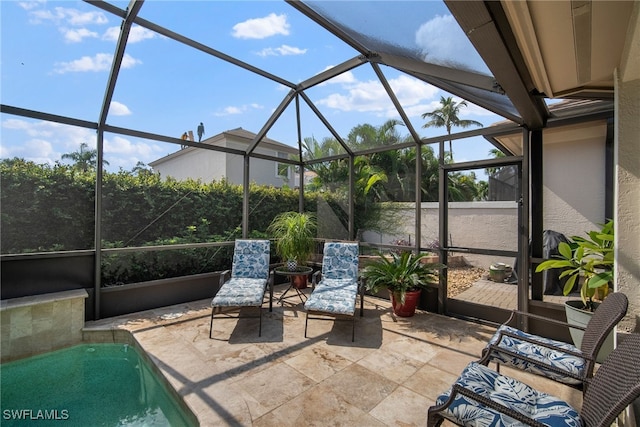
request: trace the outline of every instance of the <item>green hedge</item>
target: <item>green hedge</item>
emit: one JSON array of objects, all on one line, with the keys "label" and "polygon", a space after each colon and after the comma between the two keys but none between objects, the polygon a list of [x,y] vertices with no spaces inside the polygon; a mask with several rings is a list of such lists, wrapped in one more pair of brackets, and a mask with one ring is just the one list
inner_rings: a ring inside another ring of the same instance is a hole
[{"label": "green hedge", "polygon": [[[145,170],[138,174],[121,171],[116,173],[105,173],[103,178],[102,227],[102,248],[114,248],[208,242],[228,241],[241,236],[243,187],[223,181],[208,183],[193,181],[161,180],[158,175]],[[0,160],[1,248],[4,254],[92,249],[94,245],[95,173],[79,171],[68,165],[40,165],[20,159]],[[230,268],[230,248],[206,248],[129,252],[118,254],[105,253],[101,270],[103,282],[106,286]],[[250,237],[267,237],[266,230],[273,217],[280,212],[298,209],[299,192],[293,189],[250,185]],[[305,208],[315,212],[320,193],[305,193]]]}]

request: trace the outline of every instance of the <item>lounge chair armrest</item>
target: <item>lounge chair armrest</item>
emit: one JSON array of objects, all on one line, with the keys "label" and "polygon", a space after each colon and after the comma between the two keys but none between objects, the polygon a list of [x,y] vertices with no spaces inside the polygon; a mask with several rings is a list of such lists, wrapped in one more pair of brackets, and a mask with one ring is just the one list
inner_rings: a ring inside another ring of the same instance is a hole
[{"label": "lounge chair armrest", "polygon": [[228,269],[220,272],[219,281],[219,287],[220,287],[229,279],[231,270]]},{"label": "lounge chair armrest", "polygon": [[312,274],[312,289],[315,289],[315,286],[318,284],[322,277],[322,274],[320,270],[318,270]]}]

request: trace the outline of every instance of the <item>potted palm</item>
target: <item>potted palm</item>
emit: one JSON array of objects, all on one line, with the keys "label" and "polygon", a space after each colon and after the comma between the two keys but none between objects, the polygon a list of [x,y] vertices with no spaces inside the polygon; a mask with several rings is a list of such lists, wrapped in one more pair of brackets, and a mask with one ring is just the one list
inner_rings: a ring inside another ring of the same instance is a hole
[{"label": "potted palm", "polygon": [[[577,283],[580,287],[581,300],[569,300],[565,302],[565,309],[568,323],[586,326],[593,312],[611,290],[613,285],[614,239],[614,223],[611,219],[598,230],[592,230],[587,233],[588,237],[572,236],[568,243],[560,242],[558,249],[559,255],[554,259],[546,260],[537,266],[536,273],[551,269],[562,269],[559,278],[567,278],[563,291],[564,295],[569,295],[574,289]],[[571,335],[575,345],[580,348],[583,333],[579,330],[570,329]],[[611,349],[613,345],[613,340],[611,336]],[[607,345],[606,341],[603,349]]]},{"label": "potted palm", "polygon": [[[317,227],[317,221],[314,214],[307,212],[302,213],[290,211],[281,213],[274,218],[267,230],[276,240],[275,245],[276,252],[289,271],[294,271],[299,267],[305,266],[315,249],[315,238]],[[306,276],[301,276],[298,280],[305,283],[298,283],[298,287],[306,287]]]},{"label": "potted palm", "polygon": [[400,253],[393,252],[388,255],[379,254],[378,258],[369,262],[362,273],[368,291],[376,293],[385,288],[389,291],[394,312],[397,316],[406,317],[413,316],[420,297],[421,290],[426,288],[430,285],[438,283],[441,264],[426,264],[422,260],[430,255],[426,253],[416,254],[409,251],[404,251]]}]

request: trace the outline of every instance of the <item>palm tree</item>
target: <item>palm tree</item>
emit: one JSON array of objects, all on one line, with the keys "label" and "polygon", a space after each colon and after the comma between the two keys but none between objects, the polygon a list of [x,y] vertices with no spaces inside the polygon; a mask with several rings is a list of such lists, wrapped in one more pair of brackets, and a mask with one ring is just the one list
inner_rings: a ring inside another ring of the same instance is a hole
[{"label": "palm tree", "polygon": [[[79,151],[74,152],[61,155],[61,159],[69,159],[74,161],[74,167],[79,170],[83,172],[87,172],[96,168],[97,160],[97,150],[93,149],[88,149],[88,143],[81,143]],[[107,161],[103,159],[103,165],[110,165]]]},{"label": "palm tree", "polygon": [[[494,157],[491,158],[502,158],[506,156],[504,152],[496,148],[494,148],[489,151],[489,155]],[[496,174],[497,172],[501,170],[501,167],[490,167],[485,169],[487,175],[492,176]]]},{"label": "palm tree", "polygon": [[[458,103],[451,97],[445,98],[441,95],[440,104],[441,102],[441,107],[433,111],[422,114],[422,118],[425,119],[429,118],[430,120],[422,126],[423,128],[434,127],[445,127],[449,136],[451,133],[451,128],[454,126],[465,128],[472,126],[484,126],[480,122],[473,120],[462,120],[458,117],[461,107],[466,107],[467,105],[466,101],[462,101]],[[449,140],[450,155],[450,159],[453,163],[452,140]]]}]

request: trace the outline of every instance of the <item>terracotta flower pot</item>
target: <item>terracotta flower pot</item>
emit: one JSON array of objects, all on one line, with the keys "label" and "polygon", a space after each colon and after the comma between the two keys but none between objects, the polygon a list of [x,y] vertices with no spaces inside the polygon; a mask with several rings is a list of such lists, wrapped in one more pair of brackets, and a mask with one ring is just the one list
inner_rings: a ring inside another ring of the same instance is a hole
[{"label": "terracotta flower pot", "polygon": [[413,291],[407,291],[405,297],[405,301],[403,305],[397,302],[392,292],[390,292],[391,296],[391,300],[393,308],[394,314],[400,317],[412,317],[415,313],[415,311],[420,299],[421,289]]}]

